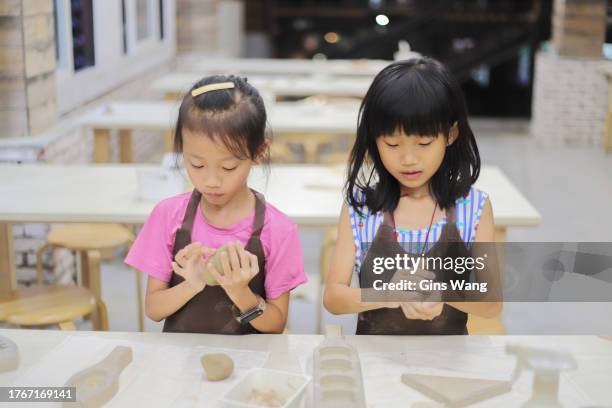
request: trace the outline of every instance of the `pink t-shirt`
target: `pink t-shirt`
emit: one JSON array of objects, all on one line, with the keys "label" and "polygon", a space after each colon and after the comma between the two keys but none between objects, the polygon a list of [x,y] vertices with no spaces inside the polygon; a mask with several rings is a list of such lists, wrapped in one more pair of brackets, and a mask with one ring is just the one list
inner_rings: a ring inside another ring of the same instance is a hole
[{"label": "pink t-shirt", "polygon": [[[191,193],[187,192],[164,200],[156,205],[133,244],[125,260],[127,264],[161,281],[169,282],[172,274],[172,253],[176,231],[181,227]],[[264,225],[260,236],[265,256],[265,286],[267,299],[274,299],[307,281],[297,226],[284,214],[270,204],[266,203]],[[206,247],[217,248],[229,241],[241,241],[245,247],[252,232],[255,210],[243,220],[227,228],[218,228],[208,223],[198,206],[197,212],[192,229],[192,242],[198,242]]]}]

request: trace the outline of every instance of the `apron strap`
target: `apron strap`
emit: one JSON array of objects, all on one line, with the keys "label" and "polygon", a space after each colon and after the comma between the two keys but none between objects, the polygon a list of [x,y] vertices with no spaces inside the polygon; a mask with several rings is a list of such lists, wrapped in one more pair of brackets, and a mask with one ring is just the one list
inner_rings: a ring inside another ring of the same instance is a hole
[{"label": "apron strap", "polygon": [[201,200],[201,193],[194,189],[190,198],[182,225],[181,229],[191,234],[192,228],[197,211],[197,208]]},{"label": "apron strap", "polygon": [[255,238],[259,239],[262,230],[264,225],[265,217],[265,197],[260,193],[252,189],[251,190],[255,196],[255,215],[253,223],[253,230],[251,235],[251,239]]},{"label": "apron strap", "polygon": [[201,193],[194,189],[191,195],[183,220],[181,227],[176,231],[173,248],[173,259],[180,250],[191,243],[191,233],[193,224],[201,197]]}]

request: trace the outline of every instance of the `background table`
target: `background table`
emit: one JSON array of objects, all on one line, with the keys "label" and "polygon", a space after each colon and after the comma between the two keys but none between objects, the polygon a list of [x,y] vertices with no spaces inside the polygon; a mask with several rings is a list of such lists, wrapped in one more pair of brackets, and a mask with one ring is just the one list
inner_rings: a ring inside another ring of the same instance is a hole
[{"label": "background table", "polygon": [[[170,131],[174,129],[179,106],[176,102],[160,101],[156,102],[136,101],[126,101],[106,104],[92,110],[76,119],[81,126],[94,129],[94,162],[103,163],[110,161],[110,130],[119,130],[119,160],[123,163],[132,163],[132,131],[136,129],[166,131],[165,147],[167,152],[172,150],[172,135]],[[275,135],[298,135],[306,141],[310,136],[321,135],[336,135],[346,139],[352,139],[357,127],[359,101],[337,105],[329,103],[313,101],[308,103],[298,102],[279,102],[267,106],[268,119],[273,141]]]},{"label": "background table", "polygon": [[178,66],[183,70],[189,70],[199,73],[212,73],[233,74],[237,73],[248,74],[281,75],[333,75],[367,77],[373,78],[379,72],[394,61],[368,59],[356,60],[344,60],[340,59],[328,60],[297,59],[239,58],[204,58],[196,56],[188,56],[180,59]]},{"label": "background table", "polygon": [[[364,97],[371,83],[371,79],[367,77],[326,77],[320,78],[316,76],[298,77],[281,76],[275,77],[259,76],[248,76],[248,82],[254,86],[261,92],[271,93],[275,99],[281,99],[285,97],[306,97],[316,95],[339,97],[351,97],[360,98]],[[201,79],[202,75],[191,73],[170,73],[152,82],[151,88],[156,91],[162,92],[167,100],[176,100],[183,96],[191,87],[197,81]]]},{"label": "background table", "polygon": [[[154,168],[150,166],[122,165],[67,166],[63,165],[20,165],[0,164],[0,230],[0,294],[14,287],[15,274],[11,222],[87,222],[143,224],[156,203],[140,200],[136,169]],[[343,168],[318,165],[271,165],[269,179],[262,168],[255,168],[249,179],[249,185],[265,194],[267,200],[286,214],[301,227],[328,227],[336,224],[342,203]],[[497,167],[484,166],[476,186],[489,194],[493,207],[498,240],[505,240],[506,228],[514,226],[536,226],[542,218],[533,206]]]},{"label": "background table", "polygon": [[[389,403],[401,401],[413,403],[419,401],[432,401],[399,382],[399,373],[412,367],[408,355],[417,356],[425,365],[426,369],[440,364],[440,356],[453,355],[447,369],[461,371],[468,367],[485,366],[489,362],[514,363],[506,357],[504,350],[506,344],[517,344],[546,349],[560,349],[570,352],[578,363],[578,369],[562,375],[560,394],[564,395],[570,383],[591,398],[592,405],[608,406],[612,401],[609,387],[612,382],[612,342],[596,336],[359,336],[345,336],[347,342],[356,348],[360,355],[366,397],[369,407],[379,407],[398,406]],[[0,335],[11,338],[18,345],[21,356],[21,363],[18,370],[0,374],[0,385],[12,385],[18,377],[41,361],[46,354],[68,337],[94,340],[114,340],[137,342],[142,345],[158,345],[188,347],[203,346],[269,352],[269,356],[263,367],[310,374],[312,352],[325,338],[320,335],[263,335],[233,336],[166,333],[72,332],[27,330],[0,330]],[[508,406],[509,396],[514,402],[527,400],[531,391],[531,372],[523,372],[512,392],[489,400],[481,406]],[[491,366],[486,373],[498,371],[499,367]],[[398,358],[394,360],[384,360],[385,356]],[[174,367],[173,362],[168,361],[168,367]],[[76,354],[87,350],[74,350]],[[165,372],[159,369],[159,377]],[[142,351],[137,348],[135,355]]]}]

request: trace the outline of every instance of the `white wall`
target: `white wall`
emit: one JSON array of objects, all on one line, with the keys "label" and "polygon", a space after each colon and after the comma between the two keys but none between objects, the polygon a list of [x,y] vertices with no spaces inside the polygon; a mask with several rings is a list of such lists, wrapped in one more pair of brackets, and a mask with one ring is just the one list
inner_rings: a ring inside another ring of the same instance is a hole
[{"label": "white wall", "polygon": [[64,13],[64,18],[58,18],[59,25],[57,34],[60,45],[60,57],[56,71],[58,114],[64,114],[126,82],[143,72],[172,58],[176,51],[176,31],[175,0],[164,0],[165,39],[161,41],[158,34],[158,0],[149,0],[152,8],[150,38],[140,42],[136,41],[136,0],[126,0],[126,12],[128,28],[128,55],[123,55],[123,45],[121,0],[94,0],[93,14],[94,28],[95,66],[75,72],[73,68],[70,11],[70,0],[56,0],[58,7],[58,13]]}]

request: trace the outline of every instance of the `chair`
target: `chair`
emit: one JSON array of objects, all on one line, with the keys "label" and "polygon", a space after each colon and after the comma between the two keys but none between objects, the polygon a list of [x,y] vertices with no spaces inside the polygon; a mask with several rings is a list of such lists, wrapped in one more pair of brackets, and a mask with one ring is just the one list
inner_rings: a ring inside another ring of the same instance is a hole
[{"label": "chair", "polygon": [[[51,248],[66,248],[76,252],[79,256],[81,261],[81,277],[83,286],[90,289],[96,299],[96,305],[99,321],[94,321],[94,328],[101,330],[108,330],[107,313],[106,306],[101,298],[100,271],[100,259],[102,251],[116,248],[123,245],[130,246],[134,240],[134,236],[130,230],[122,225],[112,224],[71,224],[51,229],[48,235],[46,243],[37,250],[37,284],[43,284],[43,277],[42,258],[45,251]],[[144,319],[142,303],[142,285],[138,270],[134,270],[136,278],[139,331],[144,331]]]},{"label": "chair", "polygon": [[35,286],[17,289],[6,299],[0,301],[0,320],[5,322],[23,327],[57,324],[61,330],[75,330],[74,320],[94,313],[96,308],[96,299],[92,292],[85,288],[76,286],[47,285],[49,286]]}]

